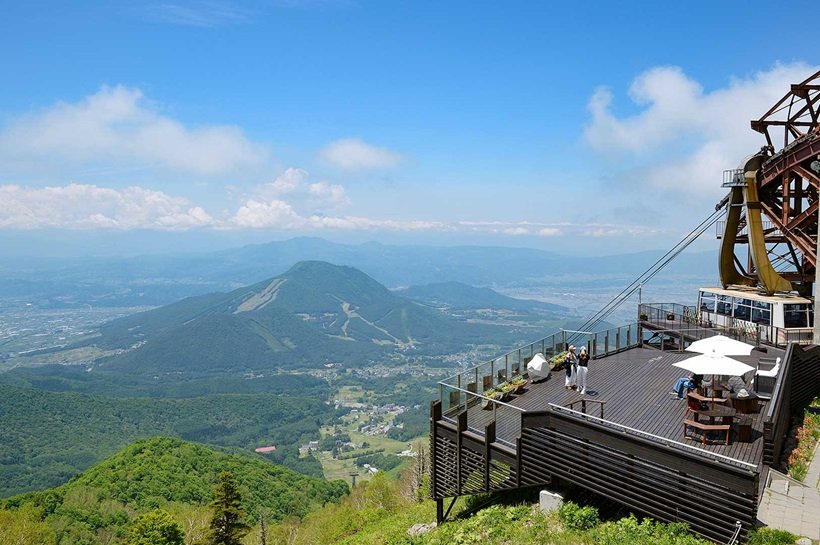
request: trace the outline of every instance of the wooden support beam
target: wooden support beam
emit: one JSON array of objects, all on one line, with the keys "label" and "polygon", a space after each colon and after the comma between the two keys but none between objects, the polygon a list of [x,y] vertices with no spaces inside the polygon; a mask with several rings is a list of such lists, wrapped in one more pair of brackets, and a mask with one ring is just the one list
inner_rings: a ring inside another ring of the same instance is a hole
[{"label": "wooden support beam", "polygon": [[467,429],[467,417],[468,413],[466,409],[457,415],[456,452],[456,495],[462,495],[462,478],[461,474],[462,458],[462,450],[463,434]]},{"label": "wooden support beam", "polygon": [[490,476],[491,470],[491,446],[494,441],[495,443],[496,435],[496,422],[492,421],[485,426],[484,461],[484,488],[486,492],[490,492],[491,486]]}]

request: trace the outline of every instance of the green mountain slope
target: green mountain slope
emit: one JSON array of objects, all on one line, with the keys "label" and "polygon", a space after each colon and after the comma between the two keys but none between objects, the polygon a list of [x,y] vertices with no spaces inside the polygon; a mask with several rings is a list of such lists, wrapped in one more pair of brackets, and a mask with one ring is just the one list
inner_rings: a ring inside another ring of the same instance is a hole
[{"label": "green mountain slope", "polygon": [[0,497],[58,485],[137,439],[158,435],[173,435],[184,439],[249,449],[268,444],[295,450],[299,442],[319,437],[319,424],[332,420],[335,410],[320,399],[258,394],[209,395],[190,399],[119,398],[71,393],[57,393],[0,384]]},{"label": "green mountain slope", "polygon": [[102,529],[110,532],[123,529],[135,514],[162,507],[189,517],[196,514],[197,507],[205,505],[212,499],[212,487],[221,471],[229,471],[234,475],[243,496],[243,507],[252,522],[263,512],[267,521],[277,521],[289,517],[302,517],[318,507],[337,500],[349,491],[347,485],[341,481],[328,482],[303,475],[255,457],[217,451],[204,446],[172,438],[158,437],[134,443],[56,489],[10,498],[4,502],[6,507],[16,509],[31,504],[43,509],[46,521],[55,527],[61,542],[82,542],[87,538],[100,537]]},{"label": "green mountain slope", "polygon": [[498,335],[497,328],[452,320],[440,312],[400,297],[357,269],[321,262],[300,262],[281,276],[225,294],[213,294],[191,298],[153,310],[112,321],[101,328],[101,336],[86,342],[108,349],[120,349],[124,351],[106,361],[105,366],[131,372],[185,372],[236,371],[281,368],[317,367],[329,361],[364,364],[391,351],[412,349],[428,353],[440,351],[443,345],[464,344],[485,339],[491,331]]}]

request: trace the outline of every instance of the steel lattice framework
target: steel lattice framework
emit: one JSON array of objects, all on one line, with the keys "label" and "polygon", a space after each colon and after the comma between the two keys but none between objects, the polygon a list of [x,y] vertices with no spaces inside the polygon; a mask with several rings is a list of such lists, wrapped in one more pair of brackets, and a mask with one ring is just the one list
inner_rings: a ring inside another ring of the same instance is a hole
[{"label": "steel lattice framework", "polygon": [[[764,234],[770,261],[782,276],[792,282],[796,290],[808,293],[814,280],[817,258],[818,211],[820,184],[820,71],[800,83],[792,84],[789,92],[760,118],[751,122],[751,128],[765,136],[766,144],[762,151],[766,157],[756,175],[761,212],[771,221],[764,223]],[[745,218],[738,227],[737,243],[748,243]],[[747,274],[755,275],[754,264],[749,259]]]}]

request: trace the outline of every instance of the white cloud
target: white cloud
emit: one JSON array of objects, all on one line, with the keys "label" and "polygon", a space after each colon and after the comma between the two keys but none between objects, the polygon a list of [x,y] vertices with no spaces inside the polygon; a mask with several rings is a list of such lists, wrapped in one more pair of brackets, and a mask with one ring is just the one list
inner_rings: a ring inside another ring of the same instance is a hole
[{"label": "white cloud", "polygon": [[308,190],[314,202],[321,206],[326,206],[335,207],[349,204],[350,200],[347,196],[343,186],[326,182],[317,182],[309,185]]},{"label": "white cloud", "polygon": [[16,185],[0,185],[0,227],[28,229],[49,228],[92,229],[131,229],[182,230],[213,225],[213,219],[202,209],[183,198],[173,197],[161,192],[137,187],[130,187],[120,190],[73,183],[62,187],[29,188]]},{"label": "white cloud", "polygon": [[0,131],[0,158],[20,163],[27,159],[30,167],[40,162],[107,163],[148,166],[206,175],[226,173],[236,168],[263,163],[268,154],[263,147],[248,140],[239,128],[232,126],[210,126],[190,128],[171,118],[160,114],[145,98],[140,90],[122,86],[102,87],[99,92],[75,103],[59,103],[40,113],[19,118]]},{"label": "white cloud", "polygon": [[723,193],[720,184],[723,169],[735,168],[745,157],[754,153],[765,143],[763,136],[751,130],[749,121],[760,117],[788,91],[790,84],[802,81],[818,69],[801,63],[780,65],[745,78],[733,78],[726,87],[705,91],[701,84],[689,77],[678,67],[655,67],[635,78],[629,90],[629,96],[640,109],[637,114],[619,117],[612,112],[613,93],[608,89],[600,88],[592,96],[588,105],[592,118],[584,133],[586,140],[594,150],[606,156],[615,156],[628,168],[615,173],[615,178],[679,192],[713,198]]},{"label": "white cloud", "polygon": [[523,227],[510,227],[503,230],[502,233],[513,236],[518,236],[527,235],[531,233],[527,228]]},{"label": "white cloud", "polygon": [[297,168],[288,168],[270,184],[265,184],[259,188],[259,192],[263,194],[271,194],[275,196],[291,194],[300,188],[309,175],[307,171]]},{"label": "white cloud", "polygon": [[372,146],[359,139],[351,138],[334,141],[321,151],[320,156],[333,165],[346,170],[364,170],[394,167],[405,160],[403,156],[388,149]]},{"label": "white cloud", "polygon": [[[512,236],[556,236],[560,235],[602,237],[642,236],[656,234],[656,230],[628,225],[602,224],[550,224],[533,222],[400,220],[387,218],[372,218],[353,215],[334,215],[305,211],[292,200],[281,197],[245,197],[234,211],[225,211],[216,217],[186,198],[172,196],[160,191],[135,186],[117,189],[87,184],[72,183],[65,186],[34,188],[17,185],[0,185],[0,229],[33,229],[54,228],[77,229],[113,229],[180,230],[203,229],[226,230],[261,229],[300,232],[344,231],[441,232],[462,232],[494,234]],[[283,183],[288,191],[303,192],[329,203],[347,199],[343,187],[323,182],[303,185],[307,173],[294,169],[276,180],[300,180],[293,186]]]},{"label": "white cloud", "polygon": [[305,219],[298,215],[288,203],[280,200],[272,200],[268,202],[261,202],[249,198],[244,205],[239,208],[229,224],[236,227],[253,229],[262,228],[298,229],[303,227]]},{"label": "white cloud", "polygon": [[306,170],[298,168],[288,168],[272,182],[255,187],[252,191],[254,199],[264,201],[286,197],[289,203],[296,208],[305,209],[310,209],[315,212],[322,208],[338,208],[350,204],[345,188],[341,185],[323,181],[307,183],[310,175]]}]

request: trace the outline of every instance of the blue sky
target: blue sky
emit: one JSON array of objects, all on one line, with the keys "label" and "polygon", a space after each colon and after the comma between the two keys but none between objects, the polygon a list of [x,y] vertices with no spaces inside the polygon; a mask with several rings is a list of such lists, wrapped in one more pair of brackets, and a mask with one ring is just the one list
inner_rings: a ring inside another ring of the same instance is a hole
[{"label": "blue sky", "polygon": [[[5,7],[0,29],[0,250],[48,254],[63,250],[106,253],[211,248],[308,234],[341,241],[516,245],[583,253],[667,248],[704,217],[721,195],[721,169],[733,167],[764,142],[748,126],[795,83],[817,71],[819,48],[809,16],[813,4],[794,1],[787,10],[767,2],[608,3],[494,2],[376,2],[345,0],[286,0],[262,2],[184,2],[14,3]],[[701,246],[714,247],[711,236]]]}]

